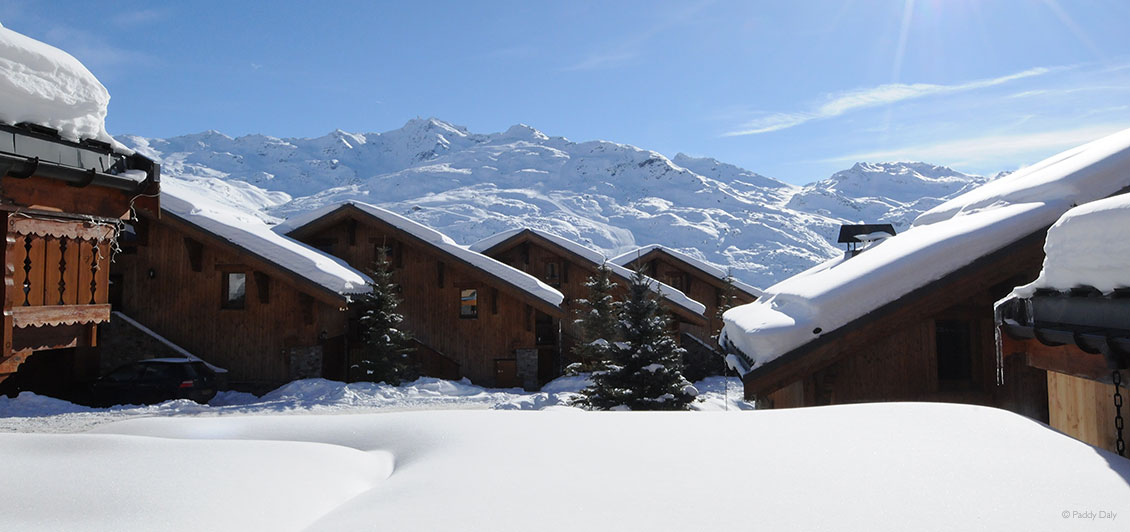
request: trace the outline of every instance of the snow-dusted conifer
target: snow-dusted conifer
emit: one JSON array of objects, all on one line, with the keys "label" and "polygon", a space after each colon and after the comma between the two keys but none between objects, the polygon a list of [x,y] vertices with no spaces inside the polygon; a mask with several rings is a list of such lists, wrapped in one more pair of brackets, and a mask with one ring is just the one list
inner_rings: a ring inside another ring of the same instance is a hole
[{"label": "snow-dusted conifer", "polygon": [[606,264],[601,264],[593,276],[588,277],[585,286],[589,289],[587,298],[577,300],[581,305],[576,322],[581,326],[581,337],[572,350],[573,354],[579,361],[569,366],[569,373],[588,372],[603,369],[608,361],[612,344],[617,338],[617,304],[612,295],[612,291],[616,286],[611,278],[611,271]]},{"label": "snow-dusted conifer", "polygon": [[373,281],[370,285],[372,291],[361,296],[355,304],[360,310],[360,333],[361,347],[357,363],[352,366],[355,380],[383,382],[396,386],[403,381],[416,379],[417,373],[408,355],[414,350],[411,344],[411,335],[399,327],[404,317],[396,311],[400,301],[386,253],[381,248],[375,267],[369,274]]},{"label": "snow-dusted conifer", "polygon": [[596,409],[613,409],[625,407],[635,410],[683,410],[694,398],[698,391],[681,375],[683,349],[677,345],[669,330],[669,320],[649,290],[650,279],[638,271],[633,276],[627,299],[619,309],[618,331],[621,341],[614,343],[611,350],[611,361],[606,370],[593,372],[593,385],[584,390],[578,404]]},{"label": "snow-dusted conifer", "polygon": [[[735,306],[737,302],[737,290],[734,283],[735,279],[732,275],[732,269],[728,268],[725,276],[723,280],[724,285],[720,294],[718,308],[716,316],[719,323],[722,323],[722,317],[725,312]],[[713,331],[713,337],[716,343],[721,332],[721,327],[717,330]]]}]

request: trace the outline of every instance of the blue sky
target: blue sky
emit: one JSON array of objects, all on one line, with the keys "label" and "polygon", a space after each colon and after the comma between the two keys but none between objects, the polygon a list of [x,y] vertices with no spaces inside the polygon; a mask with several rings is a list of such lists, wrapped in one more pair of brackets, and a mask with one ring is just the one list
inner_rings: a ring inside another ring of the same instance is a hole
[{"label": "blue sky", "polygon": [[524,122],[550,135],[579,140],[607,139],[659,151],[712,157],[790,182],[809,183],[860,160],[924,160],[979,174],[1014,168],[1130,125],[1130,3],[1123,0],[945,0],[758,2],[302,2],[91,2],[6,0],[0,7],[0,24],[73,53],[103,81],[113,95],[107,127],[112,133],[164,137],[215,129],[230,135],[320,136],[338,128],[354,132],[379,132],[397,128],[410,118],[433,116],[485,134]]}]

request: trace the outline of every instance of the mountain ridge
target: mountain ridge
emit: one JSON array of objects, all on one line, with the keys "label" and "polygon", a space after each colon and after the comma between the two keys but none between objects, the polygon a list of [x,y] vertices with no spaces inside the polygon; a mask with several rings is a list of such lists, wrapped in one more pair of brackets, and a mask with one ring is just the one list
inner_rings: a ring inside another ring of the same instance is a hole
[{"label": "mountain ridge", "polygon": [[841,252],[831,241],[841,222],[890,222],[902,231],[919,213],[988,179],[925,163],[862,163],[805,186],[792,185],[716,159],[676,154],[672,159],[654,151],[604,140],[576,142],[519,123],[502,132],[481,134],[435,118],[416,118],[399,128],[381,133],[351,133],[339,129],[316,138],[282,138],[259,134],[230,137],[216,130],[162,139],[120,135],[118,141],[162,163],[164,176],[191,181],[224,196],[229,205],[253,212],[270,222],[339,201],[356,200],[377,204],[426,224],[467,245],[498,232],[522,226],[535,227],[585,244],[613,257],[643,244],[663,243],[733,273],[747,283],[764,287]]}]

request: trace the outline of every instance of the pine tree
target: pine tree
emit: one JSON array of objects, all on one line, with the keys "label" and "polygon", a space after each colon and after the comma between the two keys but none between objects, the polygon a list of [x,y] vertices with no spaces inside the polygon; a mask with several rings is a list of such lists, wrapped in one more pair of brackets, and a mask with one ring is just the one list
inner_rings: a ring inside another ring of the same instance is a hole
[{"label": "pine tree", "polygon": [[387,383],[394,386],[417,377],[417,372],[408,355],[415,349],[411,345],[411,335],[399,327],[404,317],[396,312],[400,302],[386,252],[381,248],[375,267],[369,274],[372,280],[370,284],[371,292],[361,296],[356,305],[360,310],[360,332],[361,348],[357,363],[352,366],[356,380]]},{"label": "pine tree", "polygon": [[637,270],[632,279],[627,300],[620,306],[618,327],[621,340],[612,345],[611,362],[606,370],[594,372],[592,386],[584,390],[578,404],[595,409],[609,409],[625,407],[635,410],[683,410],[694,398],[698,391],[681,375],[683,350],[669,333],[669,320],[648,288],[653,281]]},{"label": "pine tree", "polygon": [[[717,320],[722,324],[722,317],[724,313],[735,306],[737,302],[737,291],[734,282],[731,269],[727,269],[726,275],[723,280],[724,286],[720,294],[718,308],[716,316]],[[714,339],[717,344],[721,331],[721,325],[718,330],[714,331]]]},{"label": "pine tree", "polygon": [[580,361],[568,367],[570,373],[588,372],[603,369],[608,361],[612,344],[617,339],[617,304],[611,294],[616,285],[611,278],[611,271],[606,264],[601,264],[593,276],[589,277],[585,284],[588,289],[588,298],[577,300],[582,306],[578,313],[579,317],[576,321],[581,327],[581,340],[573,347],[572,353]]}]

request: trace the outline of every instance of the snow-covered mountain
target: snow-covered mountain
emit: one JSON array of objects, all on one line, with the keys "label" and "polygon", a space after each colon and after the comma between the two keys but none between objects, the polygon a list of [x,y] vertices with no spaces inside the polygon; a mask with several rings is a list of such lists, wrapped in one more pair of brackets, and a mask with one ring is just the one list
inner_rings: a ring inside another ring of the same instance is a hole
[{"label": "snow-covered mountain", "polygon": [[163,175],[194,182],[223,196],[230,205],[255,211],[267,221],[348,199],[370,202],[406,215],[468,244],[504,230],[522,226],[535,227],[597,248],[612,256],[649,243],[663,243],[733,272],[736,278],[764,287],[841,252],[833,242],[838,225],[845,222],[890,222],[904,229],[917,214],[987,179],[923,163],[860,164],[802,188],[715,160],[678,154],[672,159],[652,151],[605,141],[573,142],[561,137],[550,137],[526,125],[516,125],[501,133],[481,134],[435,119],[416,119],[391,132],[358,134],[338,130],[320,138],[302,139],[251,135],[235,138],[213,131],[164,139],[120,135],[117,140],[162,163]]}]

